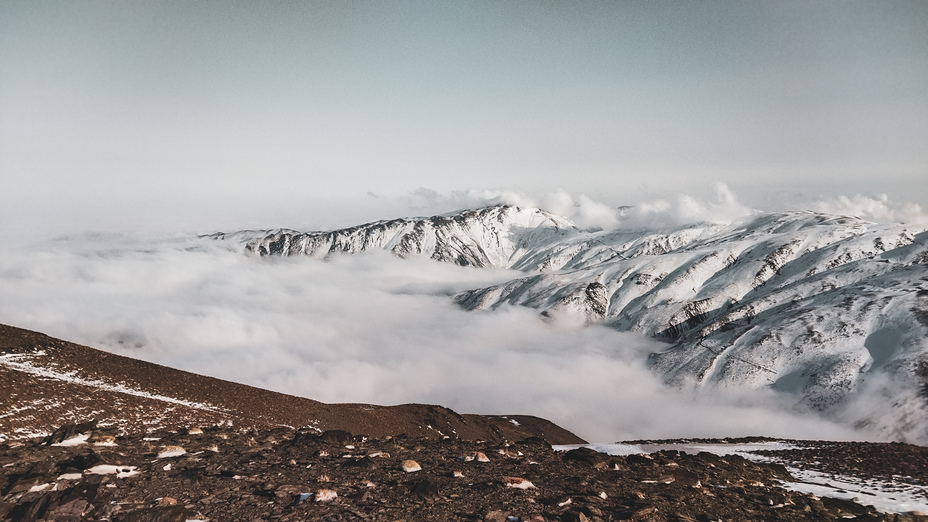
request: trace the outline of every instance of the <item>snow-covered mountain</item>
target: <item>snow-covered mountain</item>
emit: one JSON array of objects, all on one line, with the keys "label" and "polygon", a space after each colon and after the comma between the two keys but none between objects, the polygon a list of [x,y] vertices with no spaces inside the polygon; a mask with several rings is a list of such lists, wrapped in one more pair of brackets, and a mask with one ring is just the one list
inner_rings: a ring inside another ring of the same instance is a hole
[{"label": "snow-covered mountain", "polygon": [[877,224],[855,218],[808,212],[760,214],[729,224],[699,224],[660,230],[582,231],[565,218],[537,209],[494,206],[443,216],[383,221],[337,231],[304,233],[285,231],[238,233],[231,238],[245,242],[246,251],[262,255],[306,255],[318,258],[384,248],[401,257],[420,256],[467,266],[507,268],[522,271],[526,275],[496,286],[474,289],[454,297],[465,310],[486,310],[512,304],[534,308],[552,321],[568,320],[638,332],[667,342],[667,350],[650,355],[650,367],[678,386],[774,389],[799,404],[875,429],[892,438],[928,443],[928,231],[899,224]]},{"label": "snow-covered mountain", "polygon": [[376,249],[385,249],[401,257],[425,255],[435,260],[454,263],[463,266],[521,268],[526,265],[533,252],[555,243],[577,231],[569,220],[538,209],[525,209],[509,206],[494,206],[442,216],[381,221],[336,231],[302,233],[290,230],[279,230],[267,233],[259,239],[246,242],[246,250],[263,255],[305,255],[320,258],[337,253],[356,253]]}]

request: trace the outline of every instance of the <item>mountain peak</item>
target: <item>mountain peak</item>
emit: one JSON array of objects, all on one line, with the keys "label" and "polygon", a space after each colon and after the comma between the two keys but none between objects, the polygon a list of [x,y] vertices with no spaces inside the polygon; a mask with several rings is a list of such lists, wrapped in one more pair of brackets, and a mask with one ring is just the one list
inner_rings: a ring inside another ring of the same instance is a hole
[{"label": "mountain peak", "polygon": [[352,254],[378,249],[386,250],[400,257],[426,256],[438,261],[449,262],[463,266],[510,268],[527,252],[576,230],[574,224],[565,218],[534,208],[527,208],[505,205],[495,205],[483,208],[463,210],[439,216],[382,220],[340,230],[318,232],[272,231],[246,241],[245,250],[262,256],[275,255],[304,255],[317,258],[325,258],[335,254]]}]

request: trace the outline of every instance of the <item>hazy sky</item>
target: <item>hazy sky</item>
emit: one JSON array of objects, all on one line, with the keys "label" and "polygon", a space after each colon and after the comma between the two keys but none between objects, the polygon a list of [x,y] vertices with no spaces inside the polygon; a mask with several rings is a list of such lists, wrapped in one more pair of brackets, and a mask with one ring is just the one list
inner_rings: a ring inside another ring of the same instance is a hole
[{"label": "hazy sky", "polygon": [[137,223],[149,219],[180,227],[267,226],[339,223],[329,215],[345,202],[374,205],[375,198],[399,198],[422,187],[444,194],[461,189],[507,189],[588,194],[612,204],[630,204],[654,194],[701,191],[715,181],[725,182],[751,205],[766,206],[785,198],[883,193],[928,207],[928,1],[614,2],[324,2],[6,1],[0,4],[0,227],[25,227],[38,218],[53,224]]}]

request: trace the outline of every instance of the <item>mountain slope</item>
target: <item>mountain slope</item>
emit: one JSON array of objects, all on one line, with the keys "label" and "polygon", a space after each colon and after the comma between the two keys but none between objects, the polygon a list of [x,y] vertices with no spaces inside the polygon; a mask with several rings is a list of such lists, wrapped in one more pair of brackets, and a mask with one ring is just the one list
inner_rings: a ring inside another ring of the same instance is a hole
[{"label": "mountain slope", "polygon": [[[774,389],[792,401],[834,417],[874,429],[888,438],[928,442],[928,411],[923,391],[928,383],[928,232],[914,227],[871,223],[857,218],[808,212],[759,214],[728,225],[698,224],[669,229],[586,232],[572,226],[568,220],[537,209],[497,206],[433,218],[402,219],[319,233],[280,232],[237,236],[248,251],[264,255],[308,255],[321,258],[336,253],[352,254],[382,247],[400,256],[427,256],[436,260],[480,267],[499,267],[524,271],[526,275],[504,283],[459,294],[454,299],[468,311],[514,305],[534,308],[551,320],[603,324],[616,329],[639,332],[667,342],[667,349],[650,356],[651,367],[675,385]],[[882,395],[880,402],[859,400],[866,395]]]},{"label": "mountain slope", "polygon": [[760,216],[722,229],[657,255],[619,255],[603,263],[575,263],[576,268],[532,275],[515,281],[458,295],[455,299],[467,309],[490,309],[504,304],[536,307],[547,313],[566,311],[620,330],[637,331],[668,342],[668,350],[650,356],[651,367],[673,384],[713,385],[756,388],[769,387],[794,397],[807,407],[839,416],[857,390],[865,390],[872,381],[880,385],[871,392],[888,394],[890,406],[851,412],[853,422],[874,425],[885,437],[928,441],[928,414],[922,392],[928,380],[928,323],[924,320],[928,293],[928,234],[897,225],[878,225],[858,220],[805,213]]},{"label": "mountain slope", "polygon": [[21,329],[0,325],[0,437],[0,441],[45,434],[64,424],[94,420],[100,425],[131,432],[219,425],[241,428],[263,428],[285,426],[321,431],[337,429],[359,434],[381,437],[405,433],[414,436],[493,440],[517,440],[536,435],[555,443],[575,443],[583,440],[546,420],[528,416],[498,416],[460,415],[444,407],[416,404],[377,406],[366,404],[328,404],[203,376],[104,352]]},{"label": "mountain slope", "polygon": [[568,220],[537,209],[524,209],[508,206],[497,206],[461,212],[453,215],[383,221],[336,231],[304,233],[287,230],[268,232],[257,238],[247,238],[246,250],[261,255],[304,255],[320,258],[337,253],[354,253],[377,249],[385,249],[401,257],[424,255],[436,260],[455,263],[463,266],[520,268],[522,259],[530,255],[531,250],[554,241],[575,228]]}]

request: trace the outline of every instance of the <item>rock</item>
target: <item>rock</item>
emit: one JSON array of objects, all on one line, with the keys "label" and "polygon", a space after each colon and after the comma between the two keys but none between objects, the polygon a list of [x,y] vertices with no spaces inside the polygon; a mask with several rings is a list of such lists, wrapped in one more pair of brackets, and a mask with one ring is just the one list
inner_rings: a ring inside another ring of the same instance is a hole
[{"label": "rock", "polygon": [[82,499],[76,499],[49,510],[48,518],[57,522],[79,522],[90,506],[88,502]]},{"label": "rock", "polygon": [[585,447],[581,447],[567,451],[561,459],[565,461],[572,461],[584,463],[592,466],[604,460],[607,456],[592,449]]},{"label": "rock", "polygon": [[466,462],[474,461],[486,463],[490,462],[490,460],[483,452],[475,451],[467,454],[462,457],[461,458]]},{"label": "rock", "polygon": [[420,465],[416,461],[412,460],[404,460],[401,465],[401,469],[407,473],[421,471],[422,469]]},{"label": "rock", "polygon": [[109,435],[97,435],[90,439],[91,443],[97,446],[116,446],[116,437]]},{"label": "rock", "polygon": [[523,478],[517,477],[513,477],[505,476],[502,480],[506,487],[518,489],[534,489],[535,487],[533,483]]},{"label": "rock", "polygon": [[160,452],[158,453],[157,458],[168,458],[181,456],[187,453],[183,447],[174,445],[170,445],[168,446],[164,446]]},{"label": "rock", "polygon": [[320,489],[315,492],[314,497],[315,502],[329,502],[335,500],[338,496],[336,491],[331,489]]},{"label": "rock", "polygon": [[97,425],[97,420],[76,424],[70,424],[64,425],[58,428],[49,436],[43,440],[43,444],[48,445],[58,444],[66,440],[71,439],[80,434],[88,433],[95,429]]},{"label": "rock", "polygon": [[625,458],[626,464],[632,466],[656,466],[657,464],[653,459],[653,458],[647,455],[636,455],[627,455]]}]

